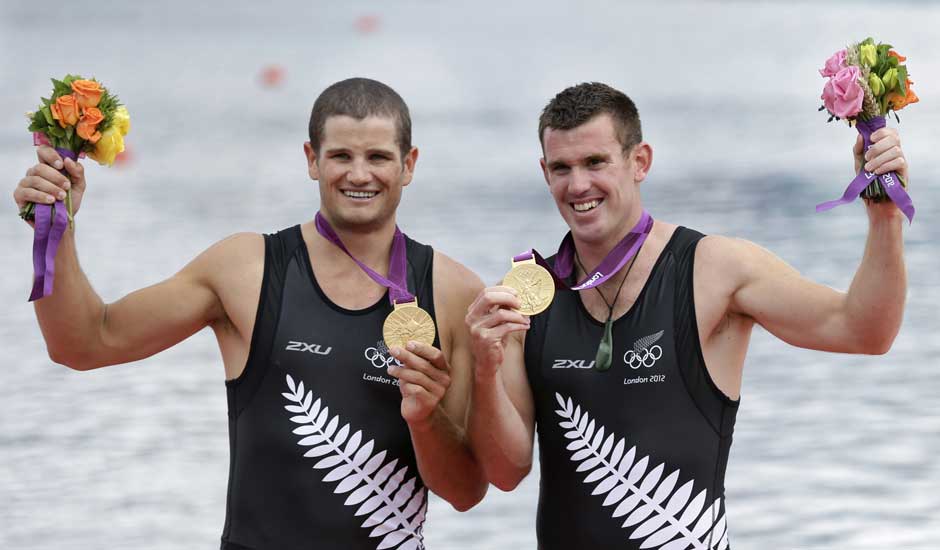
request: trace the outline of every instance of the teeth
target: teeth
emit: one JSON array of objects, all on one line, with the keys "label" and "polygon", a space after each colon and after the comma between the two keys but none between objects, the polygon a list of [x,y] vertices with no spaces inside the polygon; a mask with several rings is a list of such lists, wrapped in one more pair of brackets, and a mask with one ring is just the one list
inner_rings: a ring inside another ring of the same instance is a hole
[{"label": "teeth", "polygon": [[361,198],[365,199],[374,197],[378,193],[373,191],[343,191],[343,194],[348,197],[355,198]]},{"label": "teeth", "polygon": [[588,211],[594,208],[600,204],[600,200],[593,200],[588,202],[582,203],[571,203],[574,209],[579,212],[583,212]]}]

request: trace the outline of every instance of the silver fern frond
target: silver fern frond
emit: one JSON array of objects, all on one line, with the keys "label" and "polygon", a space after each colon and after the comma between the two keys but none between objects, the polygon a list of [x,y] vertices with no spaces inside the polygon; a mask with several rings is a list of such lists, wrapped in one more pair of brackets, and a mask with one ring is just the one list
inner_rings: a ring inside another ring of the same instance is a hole
[{"label": "silver fern frond", "polygon": [[[677,468],[666,475],[667,467],[665,462],[649,470],[650,456],[639,457],[635,445],[625,452],[628,445],[625,439],[608,432],[591,418],[588,412],[556,392],[555,397],[560,408],[555,411],[560,418],[559,426],[565,430],[564,437],[570,441],[566,448],[572,452],[571,460],[578,464],[576,471],[586,473],[584,484],[599,482],[592,491],[592,495],[606,495],[602,505],[606,507],[616,505],[612,513],[613,518],[626,517],[621,527],[632,527],[629,538],[642,540],[640,548],[658,548],[664,550],[726,550],[728,543],[725,515],[715,520],[720,511],[721,499],[716,499],[703,511],[707,497],[707,490],[703,489],[693,497],[694,480],[690,480],[678,487],[680,472]],[[651,345],[663,335],[661,331],[644,339],[653,339],[646,345]]]},{"label": "silver fern frond", "polygon": [[664,330],[660,330],[660,331],[656,333],[642,338],[638,340],[634,343],[633,349],[635,353],[639,353],[645,350],[656,343],[664,334]]},{"label": "silver fern frond", "polygon": [[383,465],[387,453],[384,449],[373,454],[375,443],[373,439],[365,442],[362,431],[358,430],[351,434],[352,429],[348,423],[342,426],[338,415],[330,416],[328,407],[319,399],[314,400],[312,391],[305,392],[303,381],[297,383],[287,374],[286,380],[289,391],[281,394],[292,403],[284,408],[293,415],[289,421],[299,425],[292,432],[302,438],[296,443],[303,447],[311,447],[303,455],[309,458],[319,458],[312,468],[327,471],[323,478],[324,482],[338,482],[333,492],[337,494],[351,493],[343,504],[347,506],[359,506],[354,515],[367,517],[362,524],[362,528],[372,528],[369,537],[382,537],[376,549],[424,550],[422,528],[427,508],[427,490],[419,485],[417,477],[413,476],[406,481],[408,465],[397,468],[398,460],[393,459]]}]

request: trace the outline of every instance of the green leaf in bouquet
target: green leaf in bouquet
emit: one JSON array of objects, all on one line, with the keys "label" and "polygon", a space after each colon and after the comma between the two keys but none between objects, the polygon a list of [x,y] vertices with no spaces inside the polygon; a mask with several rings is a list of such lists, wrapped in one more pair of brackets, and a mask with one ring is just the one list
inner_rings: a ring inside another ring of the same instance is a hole
[{"label": "green leaf in bouquet", "polygon": [[40,111],[45,119],[48,125],[52,126],[55,125],[54,119],[52,116],[51,111],[49,106],[44,106]]},{"label": "green leaf in bouquet", "polygon": [[902,94],[907,95],[907,81],[908,75],[906,67],[902,65],[902,66],[897,67],[897,71],[898,85],[900,90]]},{"label": "green leaf in bouquet", "polygon": [[897,58],[893,56],[888,56],[886,60],[887,65],[892,68],[896,68],[899,66],[899,62]]},{"label": "green leaf in bouquet", "polygon": [[872,37],[868,37],[859,44],[867,44],[874,45],[874,40]]},{"label": "green leaf in bouquet", "polygon": [[67,140],[71,141],[73,137],[75,134],[75,127],[73,126],[69,126],[65,128],[65,136]]},{"label": "green leaf in bouquet", "polygon": [[57,125],[53,125],[48,128],[48,134],[57,138],[61,139],[65,138],[65,130]]}]

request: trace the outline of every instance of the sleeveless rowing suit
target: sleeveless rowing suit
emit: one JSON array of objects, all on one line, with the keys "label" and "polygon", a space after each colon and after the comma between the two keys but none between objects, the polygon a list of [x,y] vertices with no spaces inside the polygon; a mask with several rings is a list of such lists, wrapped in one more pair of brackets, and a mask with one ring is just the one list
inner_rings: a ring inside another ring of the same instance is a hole
[{"label": "sleeveless rowing suit", "polygon": [[592,368],[604,325],[590,316],[576,291],[558,291],[550,308],[533,318],[525,343],[525,364],[535,402],[541,474],[537,529],[540,550],[584,548],[625,549],[654,548],[669,550],[728,548],[724,500],[724,478],[738,403],[727,398],[710,379],[701,353],[693,297],[693,259],[701,234],[681,227],[676,230],[656,262],[649,277],[631,310],[613,323],[613,361],[607,372]]},{"label": "sleeveless rowing suit", "polygon": [[[228,396],[230,471],[222,550],[329,550],[424,549],[422,530],[427,504],[427,491],[419,474],[407,424],[400,415],[401,398],[397,381],[386,373],[393,360],[383,342],[382,325],[392,308],[387,294],[370,308],[348,311],[330,301],[316,281],[300,226],[265,236],[265,265],[261,292],[246,370],[236,379],[226,382]],[[407,280],[421,307],[434,316],[431,247],[406,239]]]}]

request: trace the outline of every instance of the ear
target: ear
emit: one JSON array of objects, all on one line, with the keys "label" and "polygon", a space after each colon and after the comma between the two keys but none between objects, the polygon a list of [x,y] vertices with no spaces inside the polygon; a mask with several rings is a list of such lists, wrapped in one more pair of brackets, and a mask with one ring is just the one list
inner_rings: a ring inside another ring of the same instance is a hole
[{"label": "ear", "polygon": [[548,171],[545,158],[543,157],[539,159],[540,166],[546,183],[546,184],[550,186],[550,183],[548,175]]},{"label": "ear", "polygon": [[641,142],[635,146],[631,154],[635,165],[634,182],[639,183],[645,179],[651,169],[653,158],[653,151],[651,146],[646,142]]},{"label": "ear", "polygon": [[413,147],[403,159],[403,186],[407,186],[412,180],[417,160],[419,155],[419,151],[417,147]]},{"label": "ear", "polygon": [[316,152],[309,141],[304,143],[304,151],[308,165],[308,172],[312,180],[319,181],[319,170],[317,162],[318,160]]}]

